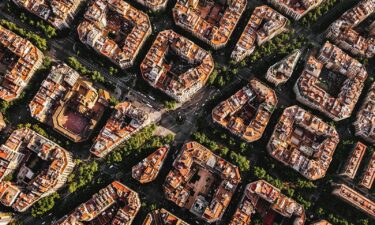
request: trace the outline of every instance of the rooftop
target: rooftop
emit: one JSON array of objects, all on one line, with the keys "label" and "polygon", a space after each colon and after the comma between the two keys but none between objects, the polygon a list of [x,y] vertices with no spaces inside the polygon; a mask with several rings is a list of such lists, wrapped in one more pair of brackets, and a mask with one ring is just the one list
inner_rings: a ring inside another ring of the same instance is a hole
[{"label": "rooftop", "polygon": [[263,6],[256,7],[253,12],[240,38],[236,44],[232,53],[231,54],[231,58],[237,62],[238,62],[244,59],[248,56],[252,54],[256,47],[256,46],[260,46],[285,30],[288,22],[288,19],[270,7],[265,5],[261,5]]},{"label": "rooftop", "polygon": [[151,182],[155,180],[158,175],[161,168],[167,156],[169,150],[169,146],[164,146],[159,148],[154,152],[140,162],[136,165],[132,167],[132,177],[137,180],[142,184]]},{"label": "rooftop", "polygon": [[5,27],[0,26],[0,99],[7,101],[12,101],[18,98],[24,89],[28,84],[29,81],[33,76],[36,70],[41,66],[43,57],[42,52],[27,40],[4,28]]},{"label": "rooftop", "polygon": [[174,169],[169,172],[163,187],[167,199],[173,202],[180,207],[186,208],[198,217],[210,223],[220,221],[241,179],[238,168],[214,154],[208,149],[196,142],[188,142],[183,145],[182,149],[173,164]]},{"label": "rooftop", "polygon": [[354,179],[354,177],[355,177],[360,164],[365,153],[367,148],[367,146],[360,142],[357,142],[353,149],[353,150],[344,168],[344,170],[339,174],[350,179]]},{"label": "rooftop", "polygon": [[59,29],[65,28],[69,28],[69,26],[78,10],[80,5],[83,0],[13,0],[14,3],[23,8],[24,8],[31,13],[37,16],[46,21],[47,21],[55,27]]},{"label": "rooftop", "polygon": [[32,117],[42,122],[50,125],[56,130],[74,142],[80,142],[87,140],[103,114],[105,109],[108,106],[109,94],[106,90],[97,90],[92,83],[82,77],[74,70],[64,64],[58,64],[53,66],[48,76],[43,82],[39,90],[30,103],[29,107]]},{"label": "rooftop", "polygon": [[189,224],[174,215],[168,211],[164,209],[157,209],[147,214],[147,215],[142,225],[189,225]]},{"label": "rooftop", "polygon": [[277,104],[277,96],[273,90],[257,80],[254,79],[249,82],[249,84],[237,92],[228,99],[222,102],[212,110],[212,117],[215,122],[227,129],[232,133],[240,137],[247,142],[253,142],[261,138],[266,127]]},{"label": "rooftop", "polygon": [[280,61],[271,66],[268,70],[266,75],[266,79],[270,82],[274,84],[276,86],[286,83],[292,75],[295,67],[301,55],[301,50],[297,49],[288,55]]},{"label": "rooftop", "polygon": [[[11,207],[16,211],[23,212],[40,199],[49,195],[55,192],[66,183],[68,175],[73,171],[74,163],[71,154],[60,146],[50,140],[27,128],[22,128],[13,132],[5,143],[0,146],[0,201],[3,205]],[[49,166],[37,174],[33,174],[40,171],[32,171],[26,163],[30,160],[32,153],[36,155],[42,160],[48,162]],[[23,188],[19,186],[20,182],[15,183],[7,181],[2,181],[4,177],[19,169],[21,169],[16,177],[28,176],[27,188]],[[28,171],[32,174],[28,175],[21,174],[24,167]]]},{"label": "rooftop", "polygon": [[332,225],[332,224],[325,220],[319,220],[321,221],[317,221],[311,224],[312,225]]},{"label": "rooftop", "polygon": [[167,6],[168,0],[135,0],[135,1],[148,8],[154,12],[160,11],[165,9]]},{"label": "rooftop", "polygon": [[359,185],[365,188],[370,190],[371,189],[374,182],[375,176],[375,152],[373,152],[369,161],[366,168],[365,169],[364,173],[360,182]]},{"label": "rooftop", "polygon": [[84,20],[77,28],[79,39],[85,44],[92,48],[101,55],[103,55],[109,59],[118,66],[123,69],[133,66],[134,61],[144,43],[151,33],[152,30],[150,21],[147,14],[133,7],[125,1],[119,0],[95,0],[85,13]]},{"label": "rooftop", "polygon": [[267,202],[271,205],[267,205],[270,209],[276,212],[284,217],[290,218],[295,217],[293,225],[304,225],[306,218],[305,211],[302,205],[298,203],[294,200],[282,194],[280,190],[263,180],[258,180],[247,185],[245,189],[244,194],[230,223],[230,225],[250,225],[252,215],[256,213],[257,211],[262,210],[262,207],[267,207],[263,202]]},{"label": "rooftop", "polygon": [[5,225],[6,225],[11,222],[13,221],[13,213],[4,212],[0,212],[0,224]]},{"label": "rooftop", "polygon": [[327,36],[329,39],[340,47],[349,51],[353,54],[363,57],[372,58],[375,54],[375,40],[374,36],[370,35],[367,37],[359,33],[355,28],[367,18],[374,14],[375,10],[375,1],[371,0],[361,0],[356,6],[350,9],[346,12],[337,20],[331,24],[327,31]]},{"label": "rooftop", "polygon": [[371,200],[367,198],[351,188],[344,184],[334,184],[334,189],[332,193],[333,194],[339,198],[367,214],[374,219],[375,217],[375,203]]},{"label": "rooftop", "polygon": [[339,142],[339,136],[335,128],[326,123],[316,116],[298,106],[292,106],[285,109],[276,126],[267,146],[268,151],[271,156],[281,162],[285,165],[290,167],[297,171],[308,179],[315,180],[323,178],[327,172],[337,145]]},{"label": "rooftop", "polygon": [[122,143],[127,140],[136,133],[150,123],[149,118],[145,111],[135,106],[129,102],[125,101],[115,106],[115,109],[110,118],[102,129],[99,134],[96,138],[90,150],[92,154],[98,157],[104,157],[109,153],[116,147]]},{"label": "rooftop", "polygon": [[39,90],[29,104],[29,109],[32,117],[43,123],[50,122],[52,116],[54,111],[58,105],[60,100],[70,91],[80,78],[80,75],[74,70],[65,64],[57,64],[52,66],[52,68],[47,78],[43,81]]},{"label": "rooftop", "polygon": [[190,32],[191,34],[205,42],[215,49],[225,47],[229,39],[247,5],[247,0],[219,1],[201,0],[178,0],[173,10],[173,14],[174,20],[177,25]]},{"label": "rooftop", "polygon": [[159,33],[151,48],[149,50],[140,67],[143,78],[153,87],[162,91],[177,101],[182,102],[187,101],[205,85],[214,68],[214,62],[211,54],[189,40],[171,30],[166,30]]},{"label": "rooftop", "polygon": [[[109,224],[118,225],[122,224],[125,225],[131,225],[141,206],[139,197],[137,193],[121,183],[117,181],[113,181],[110,185],[102,189],[97,193],[93,195],[91,199],[77,207],[71,214],[67,215],[58,221],[56,224],[61,225],[82,225],[88,223],[99,225]],[[115,213],[105,213],[110,210]]]},{"label": "rooftop", "polygon": [[[367,72],[365,67],[355,59],[350,56],[334,45],[328,42],[326,42],[322,48],[318,57],[318,58],[311,56],[308,60],[304,70],[297,81],[294,87],[294,90],[297,96],[297,100],[309,106],[314,109],[319,110],[327,116],[336,121],[342,120],[350,117],[353,110],[359,98],[364,86],[364,82],[367,77]],[[337,95],[328,92],[331,88],[336,86],[341,87]],[[327,79],[322,78],[324,70],[328,70]],[[328,78],[334,81],[332,84],[326,84]],[[342,84],[338,84],[338,82],[341,78],[345,79]]]},{"label": "rooftop", "polygon": [[375,144],[375,110],[374,112],[375,106],[375,82],[374,82],[371,87],[369,91],[365,100],[356,116],[356,121],[354,122],[355,130],[356,135],[373,144]]},{"label": "rooftop", "polygon": [[268,0],[268,2],[281,11],[285,14],[291,17],[296,20],[298,20],[301,18],[310,11],[315,8],[319,6],[323,1],[324,0],[272,0]]},{"label": "rooftop", "polygon": [[2,113],[0,113],[0,131],[2,131],[6,126],[6,122],[5,121]]}]

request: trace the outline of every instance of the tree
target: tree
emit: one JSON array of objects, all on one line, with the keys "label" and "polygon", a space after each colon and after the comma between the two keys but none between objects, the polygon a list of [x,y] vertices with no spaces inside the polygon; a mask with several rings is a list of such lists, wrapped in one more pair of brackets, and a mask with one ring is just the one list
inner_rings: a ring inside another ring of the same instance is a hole
[{"label": "tree", "polygon": [[81,188],[85,186],[89,183],[92,182],[95,176],[99,171],[99,166],[97,162],[95,161],[88,163],[84,163],[80,161],[78,161],[76,167],[75,172],[71,174],[68,178],[68,188],[70,193],[72,193]]},{"label": "tree", "polygon": [[117,106],[115,105],[119,104],[119,100],[113,96],[111,96],[109,100],[110,105],[113,106]]},{"label": "tree", "polygon": [[213,85],[217,77],[218,73],[217,69],[214,69],[209,78],[207,83],[209,84],[207,85]]},{"label": "tree", "polygon": [[225,82],[222,76],[221,75],[217,81],[217,85],[220,87],[223,87],[225,84]]},{"label": "tree", "polygon": [[174,101],[165,101],[164,104],[165,107],[170,110],[174,110],[176,107],[176,102]]},{"label": "tree", "polygon": [[117,74],[118,73],[118,69],[114,67],[110,66],[109,69],[109,74],[112,75]]},{"label": "tree", "polygon": [[33,205],[31,212],[31,215],[34,217],[39,217],[43,215],[47,212],[51,210],[55,205],[55,201],[58,199],[60,199],[60,195],[56,192],[46,197],[41,199]]},{"label": "tree", "polygon": [[5,113],[10,106],[11,106],[10,102],[3,100],[1,100],[1,105],[0,106],[1,108],[0,109],[1,113]]}]

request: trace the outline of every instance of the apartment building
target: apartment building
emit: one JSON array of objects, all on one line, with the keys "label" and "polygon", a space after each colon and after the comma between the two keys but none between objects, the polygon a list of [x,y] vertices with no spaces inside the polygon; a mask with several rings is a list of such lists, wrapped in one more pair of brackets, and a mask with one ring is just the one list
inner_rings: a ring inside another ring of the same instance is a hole
[{"label": "apartment building", "polygon": [[304,16],[310,11],[319,6],[325,0],[297,0],[293,1],[287,0],[268,0],[268,2],[274,6],[274,7],[282,12],[295,20],[299,20],[300,19]]},{"label": "apartment building", "polygon": [[355,134],[360,137],[374,145],[375,143],[375,89],[375,83],[373,83],[359,111],[356,116],[356,120],[353,124],[355,128]]},{"label": "apartment building", "polygon": [[209,1],[205,0],[201,1],[197,0],[178,0],[173,10],[173,17],[176,24],[189,32],[194,36],[208,44],[214,49],[216,50],[225,47],[231,36],[247,5],[247,0],[229,0]]},{"label": "apartment building", "polygon": [[6,225],[13,221],[13,214],[11,213],[0,212],[0,225]]},{"label": "apartment building", "polygon": [[267,125],[277,104],[277,98],[276,94],[273,90],[257,80],[252,79],[247,86],[244,87],[229,98],[221,103],[213,109],[212,114],[213,121],[228,130],[233,134],[241,138],[247,142],[253,142],[259,140],[262,136]]},{"label": "apartment building", "polygon": [[74,86],[77,82],[80,76],[77,72],[65,64],[57,64],[52,66],[52,68],[47,78],[43,81],[39,90],[32,100],[28,106],[32,117],[43,123],[50,121],[53,113],[60,101],[68,92],[72,90]]},{"label": "apartment building", "polygon": [[361,179],[359,183],[360,186],[369,190],[371,190],[372,186],[374,182],[375,176],[375,152],[373,152],[369,161],[363,174]]},{"label": "apartment building", "polygon": [[66,65],[59,63],[53,66],[48,76],[43,82],[39,90],[32,100],[29,104],[29,109],[32,117],[51,126],[57,131],[69,139],[75,142],[81,142],[87,140],[108,106],[110,97],[108,92],[102,89],[97,90],[91,82],[82,77],[75,71]]},{"label": "apartment building", "polygon": [[375,219],[375,204],[373,201],[354,190],[348,186],[344,184],[333,184],[334,189],[332,193],[334,195],[338,197],[338,198],[351,205],[370,216],[373,219]]},{"label": "apartment building", "polygon": [[[214,68],[214,61],[210,53],[206,51],[191,41],[171,30],[166,30],[159,33],[151,48],[149,50],[140,67],[142,76],[151,86],[160,90],[172,98],[179,102],[184,102],[192,98],[206,83]],[[178,64],[182,62],[187,62],[183,65]]]},{"label": "apartment building", "polygon": [[288,19],[270,7],[265,5],[263,5],[255,8],[246,26],[234,48],[231,54],[232,59],[237,62],[241,61],[252,54],[257,46],[260,46],[274,37],[279,34],[286,30],[286,26],[288,22]]},{"label": "apartment building", "polygon": [[339,142],[339,136],[335,128],[323,121],[318,117],[303,109],[298,106],[292,106],[285,109],[277,124],[269,141],[267,147],[268,152],[272,157],[295,170],[305,177],[310,180],[316,180],[324,177],[328,169],[337,145]]},{"label": "apartment building", "polygon": [[142,225],[189,225],[189,224],[181,219],[174,215],[170,212],[162,208],[163,209],[158,209],[148,213]]},{"label": "apartment building", "polygon": [[2,113],[0,113],[0,131],[2,131],[6,126],[6,124]]},{"label": "apartment building", "polygon": [[364,155],[366,151],[367,147],[366,145],[360,142],[357,142],[353,149],[351,154],[343,170],[340,174],[340,175],[352,180],[355,178],[357,172]]},{"label": "apartment building", "polygon": [[[13,132],[5,143],[0,146],[0,169],[1,173],[0,180],[0,203],[6,206],[11,207],[16,211],[21,212],[25,211],[36,202],[40,199],[54,193],[64,185],[67,180],[69,174],[73,171],[74,165],[73,159],[71,153],[67,151],[52,141],[27,128],[22,128]],[[39,171],[33,170],[27,162],[36,157],[40,158],[41,160],[49,163],[48,167]],[[2,180],[6,175],[17,172],[17,182],[9,181]]]},{"label": "apartment building", "polygon": [[85,0],[13,0],[14,3],[20,7],[25,9],[29,12],[48,22],[57,29],[70,28],[70,25],[79,9],[81,4]]},{"label": "apartment building", "polygon": [[42,61],[44,56],[42,52],[27,40],[4,28],[5,27],[0,26],[0,98],[5,101],[12,101],[18,98],[31,79],[38,68],[42,65]]},{"label": "apartment building", "polygon": [[375,39],[374,35],[371,35],[371,27],[368,27],[370,31],[369,36],[368,34],[364,35],[357,31],[356,27],[369,17],[374,14],[375,10],[375,0],[361,0],[356,6],[352,8],[347,11],[337,20],[331,24],[327,31],[327,36],[330,40],[341,48],[351,52],[353,54],[362,57],[372,58],[375,54]]},{"label": "apartment building", "polygon": [[143,110],[135,106],[129,102],[125,101],[115,106],[115,109],[111,116],[96,138],[90,150],[90,152],[96,156],[101,158],[105,156],[109,153],[115,148],[122,143],[127,140],[131,137],[136,133],[149,124],[150,124],[150,120],[148,114]]},{"label": "apartment building", "polygon": [[[274,224],[274,220],[278,217],[274,213],[274,212],[283,217],[289,218],[293,220],[293,225],[301,225],[305,224],[306,218],[305,211],[303,206],[292,199],[282,194],[280,190],[267,182],[263,180],[258,180],[247,185],[244,192],[243,196],[235,212],[229,225],[250,225],[252,215],[253,215],[257,212],[263,216],[264,224]],[[292,224],[291,222],[286,224]]]},{"label": "apartment building", "polygon": [[93,49],[99,54],[104,56],[122,69],[126,69],[134,65],[134,61],[147,38],[151,35],[152,30],[150,21],[147,14],[135,8],[126,2],[121,0],[97,0],[93,2],[84,15],[84,20],[77,28],[80,41]]},{"label": "apartment building", "polygon": [[107,224],[120,225],[131,225],[141,206],[140,197],[139,199],[138,193],[132,190],[118,181],[114,181],[106,187],[102,189],[97,193],[93,195],[91,199],[77,207],[71,214],[65,216],[55,223],[57,225],[78,225],[89,224],[102,225]]},{"label": "apartment building", "polygon": [[169,0],[135,0],[135,1],[148,8],[152,11],[155,12],[161,11],[166,9],[168,1]]},{"label": "apartment building", "polygon": [[266,76],[265,78],[276,86],[281,85],[286,83],[292,75],[294,70],[301,55],[301,50],[297,49],[292,52],[292,53],[288,55],[280,61],[271,66],[267,71]]},{"label": "apartment building", "polygon": [[163,146],[159,148],[136,165],[132,167],[132,177],[137,180],[142,184],[148,183],[154,181],[158,175],[160,170],[163,165],[169,151],[169,146]]},{"label": "apartment building", "polygon": [[[297,100],[306,105],[323,113],[335,121],[339,121],[350,117],[363,89],[365,81],[368,75],[365,67],[355,59],[345,53],[338,47],[328,42],[326,42],[320,51],[318,58],[310,56],[302,73],[294,86],[294,91],[296,94]],[[328,73],[328,76],[333,78],[335,76],[340,78],[336,78],[338,81],[343,76],[345,80],[342,82],[340,90],[336,93],[330,93],[331,87],[324,87],[321,80],[324,73]]]},{"label": "apartment building", "polygon": [[173,164],[173,168],[169,173],[163,186],[163,188],[166,198],[179,206],[187,209],[196,216],[204,220],[209,223],[212,223],[220,221],[234,194],[238,184],[241,180],[239,169],[235,166],[214,154],[208,149],[196,142],[188,142],[183,145],[182,149]]}]

